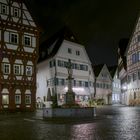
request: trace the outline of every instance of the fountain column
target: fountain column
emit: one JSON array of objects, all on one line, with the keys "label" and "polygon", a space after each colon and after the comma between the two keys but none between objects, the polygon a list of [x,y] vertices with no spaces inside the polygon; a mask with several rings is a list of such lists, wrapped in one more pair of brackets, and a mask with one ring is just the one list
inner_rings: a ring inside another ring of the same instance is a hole
[{"label": "fountain column", "polygon": [[72,85],[72,81],[74,78],[72,76],[72,71],[73,73],[72,68],[72,64],[70,58],[68,61],[67,67],[66,67],[68,71],[68,79],[67,77],[68,83],[68,91],[66,93],[66,104],[75,104],[75,93],[73,92]]}]

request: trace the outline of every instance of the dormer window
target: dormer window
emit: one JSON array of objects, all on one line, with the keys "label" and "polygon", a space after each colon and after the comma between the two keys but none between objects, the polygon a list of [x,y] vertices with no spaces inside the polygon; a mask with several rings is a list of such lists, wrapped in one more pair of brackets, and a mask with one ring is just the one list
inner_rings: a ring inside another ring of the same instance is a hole
[{"label": "dormer window", "polygon": [[7,14],[7,6],[4,4],[2,4],[1,7],[1,13],[3,14]]},{"label": "dormer window", "polygon": [[13,8],[13,16],[15,17],[19,17],[19,9],[17,8]]}]

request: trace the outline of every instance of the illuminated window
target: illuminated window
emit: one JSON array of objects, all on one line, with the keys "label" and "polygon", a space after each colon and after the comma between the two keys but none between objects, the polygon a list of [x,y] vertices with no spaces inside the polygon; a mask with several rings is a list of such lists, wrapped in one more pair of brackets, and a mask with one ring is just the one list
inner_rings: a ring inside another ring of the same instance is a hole
[{"label": "illuminated window", "polygon": [[15,95],[15,104],[21,104],[21,95]]},{"label": "illuminated window", "polygon": [[32,76],[32,66],[26,66],[26,75],[28,76]]},{"label": "illuminated window", "polygon": [[9,104],[9,95],[2,95],[2,104]]},{"label": "illuminated window", "polygon": [[31,46],[31,37],[26,35],[24,35],[24,45],[27,46]]},{"label": "illuminated window", "polygon": [[3,66],[3,73],[5,74],[9,74],[10,72],[10,64],[8,64],[4,63]]},{"label": "illuminated window", "polygon": [[17,44],[18,42],[18,34],[14,33],[10,33],[10,43]]},{"label": "illuminated window", "polygon": [[26,95],[25,98],[25,104],[31,104],[31,95]]},{"label": "illuminated window", "polygon": [[21,72],[20,65],[14,65],[14,74],[19,75],[20,75]]}]

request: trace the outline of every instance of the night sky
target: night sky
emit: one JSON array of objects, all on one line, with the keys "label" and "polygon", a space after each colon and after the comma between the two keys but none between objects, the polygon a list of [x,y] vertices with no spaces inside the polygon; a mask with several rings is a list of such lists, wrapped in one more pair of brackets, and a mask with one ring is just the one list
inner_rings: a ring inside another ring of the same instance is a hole
[{"label": "night sky", "polygon": [[72,31],[80,43],[84,45],[91,60],[93,64],[98,64],[105,63],[111,65],[117,64],[117,51],[118,43],[121,38],[130,38],[135,26],[137,17],[138,17],[140,9],[140,0],[27,0],[32,11],[33,11],[33,15],[36,19],[39,24],[45,32],[46,37],[48,38],[61,29],[65,25],[69,27]]}]

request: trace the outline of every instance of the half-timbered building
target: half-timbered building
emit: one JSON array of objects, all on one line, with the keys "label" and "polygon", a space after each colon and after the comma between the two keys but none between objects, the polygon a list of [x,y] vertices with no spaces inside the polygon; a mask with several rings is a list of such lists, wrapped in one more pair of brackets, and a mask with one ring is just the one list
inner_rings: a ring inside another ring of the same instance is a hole
[{"label": "half-timbered building", "polygon": [[38,29],[28,9],[23,0],[0,0],[0,110],[6,109],[11,110],[34,110],[35,108],[36,81],[36,65],[38,54],[38,36],[39,34]]},{"label": "half-timbered building", "polygon": [[127,86],[128,90],[127,97],[127,104],[140,104],[140,17],[139,17],[136,23],[136,25],[134,29],[134,31],[128,45],[126,51],[126,55],[125,53],[127,60],[127,80],[128,78]]},{"label": "half-timbered building", "polygon": [[128,98],[127,97],[127,66],[125,52],[128,42],[128,39],[122,39],[119,41],[118,54],[118,76],[120,80],[121,89],[120,102],[121,104],[125,104],[126,106]]}]

